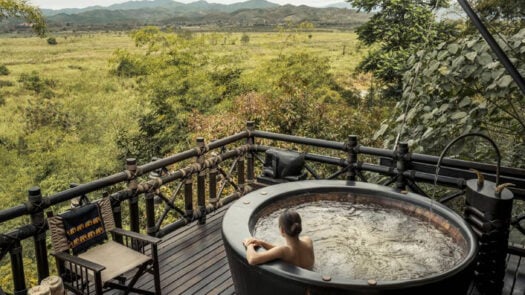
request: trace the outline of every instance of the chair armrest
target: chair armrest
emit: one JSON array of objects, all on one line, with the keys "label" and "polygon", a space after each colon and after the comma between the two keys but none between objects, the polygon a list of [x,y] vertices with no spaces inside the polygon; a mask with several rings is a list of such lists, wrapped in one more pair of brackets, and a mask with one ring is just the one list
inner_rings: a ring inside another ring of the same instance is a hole
[{"label": "chair armrest", "polygon": [[147,243],[157,245],[162,240],[159,238],[153,237],[131,231],[124,230],[120,228],[115,228],[110,231],[111,232],[117,235],[124,236]]},{"label": "chair armrest", "polygon": [[53,256],[62,261],[67,262],[78,265],[82,267],[86,268],[95,272],[100,272],[106,269],[107,268],[103,266],[84,259],[76,256],[71,255],[67,253],[61,252],[57,252],[59,253],[52,253]]}]

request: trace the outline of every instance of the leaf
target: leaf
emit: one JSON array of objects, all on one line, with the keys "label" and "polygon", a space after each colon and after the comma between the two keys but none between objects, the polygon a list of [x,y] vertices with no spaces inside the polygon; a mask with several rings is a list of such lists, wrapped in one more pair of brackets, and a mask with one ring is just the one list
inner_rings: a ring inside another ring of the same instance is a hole
[{"label": "leaf", "polygon": [[431,135],[434,129],[431,127],[429,127],[424,133],[422,136],[422,139],[425,139]]},{"label": "leaf", "polygon": [[477,66],[472,65],[464,67],[464,71],[463,76],[465,78],[469,78],[478,68]]},{"label": "leaf", "polygon": [[449,54],[449,52],[445,50],[444,50],[440,52],[437,58],[439,60],[444,60]]},{"label": "leaf", "polygon": [[463,108],[471,104],[471,100],[468,96],[464,98],[463,99],[459,104],[459,107],[462,108]]},{"label": "leaf", "polygon": [[382,124],[380,129],[375,133],[373,137],[374,139],[375,140],[381,136],[383,136],[387,129],[388,129],[389,125],[387,124]]},{"label": "leaf", "polygon": [[470,52],[465,55],[466,58],[470,61],[474,61],[477,56],[477,52],[473,51],[474,52]]},{"label": "leaf", "polygon": [[480,80],[481,80],[480,82],[486,85],[487,84],[491,82],[492,80],[492,76],[490,72],[486,72],[486,71],[482,73]]},{"label": "leaf", "polygon": [[460,56],[458,57],[452,62],[452,66],[457,67],[458,67],[464,63],[465,59],[465,57],[464,56]]},{"label": "leaf", "polygon": [[500,64],[499,61],[494,61],[486,65],[486,68],[490,70],[497,68]]},{"label": "leaf", "polygon": [[501,68],[498,69],[494,71],[492,71],[492,78],[495,80],[499,78],[505,73],[505,69]]},{"label": "leaf", "polygon": [[459,45],[454,43],[452,44],[450,44],[447,49],[448,49],[448,50],[451,54],[455,54],[457,53],[459,49]]},{"label": "leaf", "polygon": [[487,53],[482,53],[478,58],[479,63],[483,66],[485,66],[493,62],[494,61],[491,55]]},{"label": "leaf", "polygon": [[467,113],[462,111],[457,111],[459,112],[455,112],[451,117],[452,120],[458,120],[463,118],[467,116],[468,115]]},{"label": "leaf", "polygon": [[396,122],[402,122],[404,120],[405,116],[405,114],[401,114],[396,120]]},{"label": "leaf", "polygon": [[497,81],[499,87],[503,88],[507,88],[513,81],[512,77],[509,75],[505,75],[499,79],[498,82]]},{"label": "leaf", "polygon": [[441,63],[436,62],[432,62],[428,70],[432,73],[436,71],[438,68],[440,64]]},{"label": "leaf", "polygon": [[442,105],[441,106],[439,109],[440,112],[444,112],[449,109],[450,105],[451,104],[446,103]]},{"label": "leaf", "polygon": [[467,46],[468,48],[472,48],[478,41],[479,40],[472,40],[467,42]]},{"label": "leaf", "polygon": [[433,117],[432,113],[427,113],[423,115],[422,114],[421,119],[422,119],[424,124],[428,124],[428,123]]}]

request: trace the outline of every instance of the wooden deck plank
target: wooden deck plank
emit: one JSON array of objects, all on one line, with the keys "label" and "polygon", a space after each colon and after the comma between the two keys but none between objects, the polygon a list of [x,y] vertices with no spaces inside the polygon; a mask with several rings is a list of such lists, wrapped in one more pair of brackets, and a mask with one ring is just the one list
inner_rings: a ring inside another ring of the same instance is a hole
[{"label": "wooden deck plank", "polygon": [[515,277],[516,279],[514,284],[513,291],[512,295],[521,295],[525,294],[525,259],[524,257],[520,257],[519,265],[518,266]]},{"label": "wooden deck plank", "polygon": [[217,277],[214,281],[215,284],[209,284],[205,286],[201,289],[199,291],[200,294],[210,294],[215,290],[217,289],[224,290],[224,287],[220,287],[229,280],[231,281],[231,275],[229,270],[229,266],[227,265],[226,264],[223,271],[225,271]]},{"label": "wooden deck plank", "polygon": [[175,287],[174,290],[177,294],[179,294],[185,291],[192,286],[200,281],[202,277],[204,277],[213,271],[217,268],[227,263],[223,257],[215,257],[209,256],[204,260],[193,268],[191,268],[175,281],[175,282],[167,288],[171,290],[170,286],[171,287]]},{"label": "wooden deck plank", "polygon": [[507,268],[504,279],[504,285],[503,289],[502,294],[513,294],[513,290],[515,282],[516,276],[516,272],[518,268],[519,262],[519,257],[515,255],[508,255],[507,266]]},{"label": "wooden deck plank", "polygon": [[227,266],[227,261],[221,260],[213,264],[207,269],[201,272],[187,281],[188,288],[180,294],[189,294],[187,295],[196,294],[200,294],[199,290],[203,289],[207,285],[212,283],[221,273],[222,269]]}]

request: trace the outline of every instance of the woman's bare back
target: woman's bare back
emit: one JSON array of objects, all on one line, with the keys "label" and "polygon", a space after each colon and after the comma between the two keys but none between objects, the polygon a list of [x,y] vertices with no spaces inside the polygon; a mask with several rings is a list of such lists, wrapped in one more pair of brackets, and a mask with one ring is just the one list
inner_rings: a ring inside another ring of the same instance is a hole
[{"label": "woman's bare back", "polygon": [[284,248],[282,260],[300,267],[312,270],[315,260],[314,255],[313,244],[312,240],[308,237],[302,237],[295,242],[283,246]]}]

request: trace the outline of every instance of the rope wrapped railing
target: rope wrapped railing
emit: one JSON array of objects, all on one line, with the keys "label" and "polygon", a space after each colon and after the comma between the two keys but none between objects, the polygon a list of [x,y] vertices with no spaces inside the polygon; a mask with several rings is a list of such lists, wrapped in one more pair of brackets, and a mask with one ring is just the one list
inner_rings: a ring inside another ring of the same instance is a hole
[{"label": "rope wrapped railing", "polygon": [[[393,185],[400,190],[411,190],[426,196],[416,182],[433,183],[435,179],[432,169],[438,161],[438,157],[420,154],[412,154],[408,149],[408,145],[402,143],[394,150],[360,146],[357,136],[351,135],[344,141],[338,142],[255,130],[253,122],[248,122],[246,130],[227,137],[206,143],[203,138],[198,138],[194,148],[160,159],[155,159],[143,165],[137,165],[135,159],[127,159],[126,170],[44,197],[33,187],[29,192],[29,200],[23,204],[0,210],[0,223],[24,216],[31,216],[31,224],[24,225],[0,235],[0,258],[10,253],[16,294],[23,294],[25,288],[21,240],[34,237],[39,280],[49,274],[45,241],[47,222],[42,216],[45,211],[53,205],[62,204],[80,196],[107,191],[119,184],[127,184],[126,188],[110,195],[116,226],[121,227],[127,223],[132,231],[144,231],[151,236],[162,237],[185,225],[195,222],[205,223],[207,214],[239,198],[257,187],[256,167],[265,161],[260,157],[277,142],[303,146],[315,152],[304,152],[305,168],[313,179],[338,179],[368,181],[369,175],[381,175],[387,178],[382,184]],[[496,170],[494,165],[447,158],[443,160],[441,172],[437,179],[437,185],[463,190],[466,180],[476,177],[468,168],[476,168],[490,180]],[[502,181],[514,182],[518,187],[512,189],[520,197],[525,197],[525,169],[501,167]],[[173,211],[180,217],[169,224],[165,224],[167,214]],[[167,197],[160,189],[167,185],[177,186]],[[140,211],[145,208],[146,228],[140,226]],[[122,208],[124,201],[129,205],[128,216],[122,216]],[[159,200],[165,207],[156,217],[156,207]],[[182,198],[185,207],[179,208],[175,203],[178,198]],[[319,164],[332,168],[317,171]],[[261,145],[256,142],[261,139],[272,144]],[[364,156],[368,162],[361,161],[359,156]],[[446,197],[455,199],[457,193]],[[123,222],[123,218],[129,218],[129,222]],[[372,164],[369,159],[378,159]],[[326,149],[335,151],[328,154]],[[146,204],[142,207],[138,206],[142,202]]]}]

